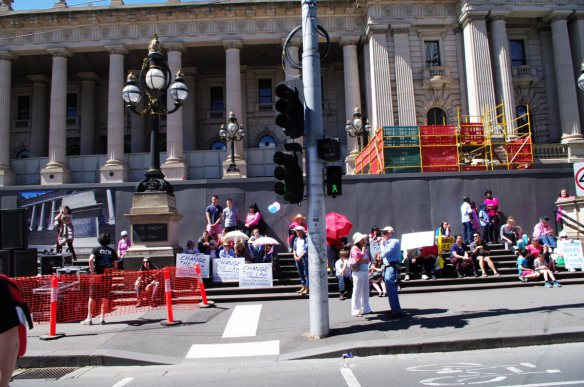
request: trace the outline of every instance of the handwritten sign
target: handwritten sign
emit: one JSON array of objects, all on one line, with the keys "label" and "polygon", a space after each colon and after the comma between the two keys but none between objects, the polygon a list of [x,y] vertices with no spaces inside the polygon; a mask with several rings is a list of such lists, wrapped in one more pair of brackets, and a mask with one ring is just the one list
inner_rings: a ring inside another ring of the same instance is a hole
[{"label": "handwritten sign", "polygon": [[565,263],[566,269],[577,268],[584,269],[584,257],[581,242],[578,240],[569,240],[567,241],[557,241],[558,250],[562,251]]},{"label": "handwritten sign", "polygon": [[239,277],[240,267],[244,265],[244,258],[223,258],[219,259],[213,259],[213,282],[239,282]]},{"label": "handwritten sign", "polygon": [[258,263],[256,264],[245,264],[241,266],[239,276],[239,287],[244,288],[271,287],[273,286],[272,271],[272,263]]},{"label": "handwritten sign", "polygon": [[370,251],[370,255],[371,259],[374,259],[377,254],[381,252],[381,247],[380,242],[376,239],[370,241],[370,246],[369,244]]},{"label": "handwritten sign", "polygon": [[198,253],[196,254],[177,254],[176,259],[176,277],[181,277],[196,278],[195,264],[199,264],[201,271],[201,278],[209,278],[210,274],[209,267],[210,269],[210,256]]}]

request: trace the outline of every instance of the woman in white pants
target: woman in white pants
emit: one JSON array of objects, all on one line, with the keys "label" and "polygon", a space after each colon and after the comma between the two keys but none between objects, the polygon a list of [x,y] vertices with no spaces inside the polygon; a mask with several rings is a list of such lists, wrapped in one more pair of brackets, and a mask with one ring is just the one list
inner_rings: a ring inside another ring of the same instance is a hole
[{"label": "woman in white pants", "polygon": [[351,302],[351,312],[352,316],[360,317],[371,312],[371,308],[369,302],[369,286],[368,267],[370,260],[366,246],[367,235],[356,232],[352,237],[354,245],[351,249],[350,256],[350,262],[352,271],[353,287],[353,292]]}]

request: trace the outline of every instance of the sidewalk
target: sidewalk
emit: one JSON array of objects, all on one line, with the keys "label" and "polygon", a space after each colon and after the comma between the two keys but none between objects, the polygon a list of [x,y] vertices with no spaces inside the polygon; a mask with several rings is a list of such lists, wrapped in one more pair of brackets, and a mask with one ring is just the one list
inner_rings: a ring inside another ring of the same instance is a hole
[{"label": "sidewalk", "polygon": [[263,303],[255,337],[222,338],[225,327],[236,304],[219,304],[213,308],[175,312],[175,320],[182,320],[182,324],[172,327],[162,327],[159,322],[166,319],[165,312],[160,310],[130,315],[109,317],[107,325],[82,326],[77,323],[57,324],[57,333],[66,333],[64,338],[44,342],[38,338],[48,332],[48,324],[37,325],[29,333],[28,350],[25,357],[19,359],[19,367],[30,367],[105,365],[178,364],[182,362],[192,345],[279,341],[279,354],[273,356],[273,360],[287,360],[303,358],[338,357],[346,353],[358,356],[385,354],[452,351],[584,341],[584,285],[573,285],[552,289],[530,286],[519,288],[413,294],[401,295],[400,299],[407,316],[397,321],[387,317],[388,298],[371,297],[373,313],[359,318],[350,316],[350,300],[329,299],[330,336],[323,339],[309,338],[310,321],[308,300],[273,301]]}]

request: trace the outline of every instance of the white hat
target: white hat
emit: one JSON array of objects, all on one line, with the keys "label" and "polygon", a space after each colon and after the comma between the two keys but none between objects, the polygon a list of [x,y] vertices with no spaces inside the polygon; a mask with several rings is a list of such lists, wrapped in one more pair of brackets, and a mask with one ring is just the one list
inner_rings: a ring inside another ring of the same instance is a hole
[{"label": "white hat", "polygon": [[560,238],[565,237],[567,237],[568,236],[566,232],[565,231],[561,231],[559,234],[559,236]]},{"label": "white hat", "polygon": [[354,244],[356,244],[363,239],[367,237],[368,236],[359,232],[357,232],[353,234],[352,239]]},{"label": "white hat", "polygon": [[297,226],[293,229],[296,231],[303,231],[303,232],[305,231],[304,227],[300,226]]},{"label": "white hat", "polygon": [[387,226],[385,227],[380,231],[384,232],[388,232],[393,233],[394,231],[394,230],[391,226]]},{"label": "white hat", "polygon": [[124,236],[128,236],[128,232],[124,230],[124,231],[121,232],[121,236],[124,237]]}]

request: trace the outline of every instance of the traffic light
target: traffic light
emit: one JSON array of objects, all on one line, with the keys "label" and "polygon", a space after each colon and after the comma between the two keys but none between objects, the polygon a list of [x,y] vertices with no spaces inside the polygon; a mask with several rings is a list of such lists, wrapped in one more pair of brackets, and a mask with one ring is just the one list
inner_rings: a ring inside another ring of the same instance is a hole
[{"label": "traffic light", "polygon": [[337,196],[342,195],[342,166],[326,166],[326,192],[328,196],[336,197]]},{"label": "traffic light", "polygon": [[294,143],[289,144],[284,144],[286,151],[279,151],[275,152],[273,159],[277,165],[274,171],[275,178],[279,180],[274,186],[274,192],[279,195],[282,195],[287,202],[294,204],[302,202],[304,195],[304,183],[303,174],[301,166],[302,158],[302,148],[300,144]]},{"label": "traffic light", "polygon": [[275,107],[279,113],[276,118],[276,124],[282,128],[286,136],[294,139],[304,135],[304,105],[303,84],[301,80],[293,80],[281,82],[275,87],[275,95],[279,98],[276,102]]}]

